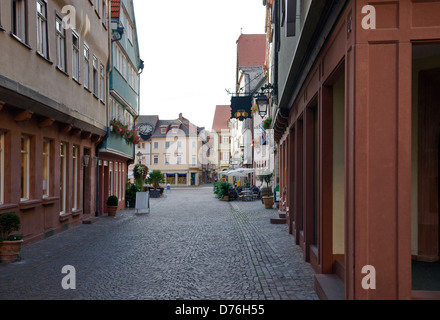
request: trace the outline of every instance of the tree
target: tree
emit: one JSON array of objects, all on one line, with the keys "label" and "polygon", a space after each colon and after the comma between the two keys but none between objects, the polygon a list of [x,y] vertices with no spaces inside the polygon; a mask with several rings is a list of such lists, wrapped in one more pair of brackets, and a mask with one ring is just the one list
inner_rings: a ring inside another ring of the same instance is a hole
[{"label": "tree", "polygon": [[150,174],[148,178],[148,182],[153,185],[154,189],[156,189],[159,187],[160,183],[164,183],[165,181],[164,177],[160,170],[153,170]]}]

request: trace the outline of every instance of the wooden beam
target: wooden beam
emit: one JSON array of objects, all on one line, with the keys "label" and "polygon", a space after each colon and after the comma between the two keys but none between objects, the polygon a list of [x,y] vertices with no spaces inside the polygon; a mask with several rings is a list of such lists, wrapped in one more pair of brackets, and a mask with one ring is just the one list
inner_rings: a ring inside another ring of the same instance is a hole
[{"label": "wooden beam", "polygon": [[92,143],[95,143],[96,144],[101,142],[103,138],[99,135],[95,134],[93,134],[91,138]]},{"label": "wooden beam", "polygon": [[76,128],[72,128],[72,131],[71,129],[70,134],[73,136],[77,136],[81,134],[82,133],[82,129]]},{"label": "wooden beam", "polygon": [[51,126],[54,122],[55,120],[53,118],[47,117],[45,118],[39,122],[38,126],[40,127],[38,128],[45,128]]},{"label": "wooden beam", "polygon": [[60,125],[60,130],[62,133],[66,133],[70,132],[70,130],[74,127],[72,126],[74,125],[65,123]]},{"label": "wooden beam", "polygon": [[28,120],[32,117],[33,113],[32,111],[28,110],[24,110],[20,112],[19,112],[15,115],[14,119],[16,122],[20,122]]},{"label": "wooden beam", "polygon": [[92,133],[90,132],[82,132],[81,134],[81,138],[85,140],[88,139],[90,139],[92,135]]}]

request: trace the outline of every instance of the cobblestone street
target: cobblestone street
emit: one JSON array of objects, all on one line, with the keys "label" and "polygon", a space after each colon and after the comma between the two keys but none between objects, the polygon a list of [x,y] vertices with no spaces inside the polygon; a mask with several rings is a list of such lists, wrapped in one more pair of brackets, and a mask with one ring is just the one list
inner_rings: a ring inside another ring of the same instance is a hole
[{"label": "cobblestone street", "polygon": [[[277,213],[277,209],[267,210],[260,201],[242,202],[226,202],[215,199],[211,186],[187,189],[175,189],[158,199],[151,199],[151,210],[150,214],[136,215],[133,210],[119,211],[116,217],[101,217],[95,224],[79,226],[40,242],[24,247],[21,251],[21,260],[13,264],[0,266],[0,299],[36,299],[117,300],[252,300],[318,300],[313,288],[313,271],[310,264],[303,262],[301,249],[294,245],[293,238],[288,234],[287,225],[270,224],[269,218]],[[63,279],[62,268],[68,264],[76,268],[76,290],[64,290],[61,284]]]}]

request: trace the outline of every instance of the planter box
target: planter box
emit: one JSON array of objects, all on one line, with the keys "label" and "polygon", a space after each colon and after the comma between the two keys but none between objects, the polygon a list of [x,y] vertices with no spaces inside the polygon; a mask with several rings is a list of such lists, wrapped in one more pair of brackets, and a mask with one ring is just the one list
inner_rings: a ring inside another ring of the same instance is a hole
[{"label": "planter box", "polygon": [[161,194],[159,189],[150,189],[150,198],[160,198]]},{"label": "planter box", "polygon": [[18,255],[21,249],[21,246],[23,242],[23,240],[19,240],[17,241],[4,241],[0,243],[0,262],[5,263],[11,263],[16,261],[18,257]]}]

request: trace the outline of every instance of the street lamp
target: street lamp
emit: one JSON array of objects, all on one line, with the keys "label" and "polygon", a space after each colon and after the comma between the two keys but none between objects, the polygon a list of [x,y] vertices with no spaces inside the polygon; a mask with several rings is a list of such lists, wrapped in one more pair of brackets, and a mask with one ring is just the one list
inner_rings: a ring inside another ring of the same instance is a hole
[{"label": "street lamp", "polygon": [[271,84],[267,84],[261,88],[259,94],[255,97],[255,101],[258,109],[259,116],[263,118],[267,115],[270,103],[270,97],[276,95],[276,88]]},{"label": "street lamp", "polygon": [[259,93],[255,100],[258,108],[258,112],[261,118],[263,118],[267,115],[267,111],[269,103],[269,100],[267,96],[263,93]]},{"label": "street lamp", "polygon": [[139,151],[137,154],[138,159],[138,163],[141,164],[143,154]]}]

